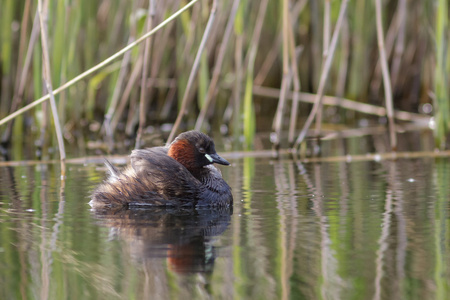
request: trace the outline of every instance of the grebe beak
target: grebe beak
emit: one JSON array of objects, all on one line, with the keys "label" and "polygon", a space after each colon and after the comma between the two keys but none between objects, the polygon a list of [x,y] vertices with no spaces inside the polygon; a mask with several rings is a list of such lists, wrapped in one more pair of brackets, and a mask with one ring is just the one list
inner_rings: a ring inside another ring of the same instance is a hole
[{"label": "grebe beak", "polygon": [[228,161],[221,157],[216,153],[212,154],[205,154],[205,156],[211,163],[215,163],[223,165],[230,165],[230,163]]}]

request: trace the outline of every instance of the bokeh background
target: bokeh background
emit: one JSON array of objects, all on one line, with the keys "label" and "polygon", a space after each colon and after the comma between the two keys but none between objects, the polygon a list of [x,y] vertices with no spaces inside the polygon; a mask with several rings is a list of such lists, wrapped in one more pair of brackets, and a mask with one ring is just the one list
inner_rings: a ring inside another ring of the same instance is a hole
[{"label": "bokeh background", "polygon": [[[336,130],[387,123],[384,111],[372,106],[364,110],[359,106],[366,103],[385,108],[385,94],[378,46],[375,1],[354,0],[348,1],[288,1],[256,1],[240,0],[206,1],[200,0],[150,37],[148,49],[141,43],[119,58],[56,95],[59,118],[67,147],[81,149],[98,148],[110,153],[134,146],[141,118],[146,117],[142,124],[142,147],[156,144],[167,136],[180,110],[182,100],[186,98],[187,104],[178,131],[196,128],[210,133],[219,131],[230,137],[233,150],[262,148],[262,144],[254,140],[259,134],[277,132],[275,141],[288,148],[303,126],[318,92],[320,79],[326,57],[332,55],[332,62],[323,93],[331,97],[334,104],[325,106],[321,116],[325,128]],[[431,127],[435,129],[436,146],[444,148],[448,125],[449,95],[448,73],[450,69],[449,48],[448,2],[444,0],[428,1],[380,1],[383,33],[394,109],[413,113],[399,120],[415,123],[427,128],[430,120],[425,116],[433,116]],[[42,2],[43,14],[47,27],[52,84],[55,89],[114,54],[162,22],[189,2],[176,0],[158,1],[94,1],[84,0],[62,1],[48,0]],[[0,0],[1,37],[0,74],[0,119],[48,93],[43,82],[42,51],[36,1]],[[48,103],[37,106],[0,128],[4,147],[13,147],[15,154],[25,145],[43,148],[37,153],[49,156],[57,144]],[[192,71],[213,7],[215,12],[203,51],[199,55],[198,72]],[[334,51],[330,48],[339,12],[347,4]],[[293,94],[288,91],[298,92],[299,107],[294,109]],[[141,106],[141,91],[145,87],[145,106]],[[354,101],[343,108],[342,99]],[[187,90],[189,76],[194,80]]]}]

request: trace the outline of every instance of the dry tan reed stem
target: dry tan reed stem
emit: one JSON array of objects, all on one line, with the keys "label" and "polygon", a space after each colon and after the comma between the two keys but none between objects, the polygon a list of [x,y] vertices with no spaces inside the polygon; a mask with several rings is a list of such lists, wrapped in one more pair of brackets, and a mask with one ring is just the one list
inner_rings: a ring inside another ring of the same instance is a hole
[{"label": "dry tan reed stem", "polygon": [[283,14],[282,27],[283,45],[282,49],[283,67],[283,73],[281,85],[281,90],[277,108],[274,119],[273,124],[273,129],[275,132],[275,137],[272,141],[274,145],[275,149],[279,149],[280,137],[284,108],[285,107],[286,93],[290,88],[292,80],[292,73],[289,69],[289,29],[290,25],[289,18],[289,0],[283,0]]},{"label": "dry tan reed stem", "polygon": [[135,83],[138,79],[138,77],[141,71],[142,65],[142,57],[140,56],[137,60],[131,71],[131,74],[128,80],[123,93],[120,100],[119,105],[112,118],[110,126],[111,127],[111,131],[114,132],[120,119],[122,114],[125,109],[128,100]]},{"label": "dry tan reed stem", "polygon": [[212,78],[207,92],[205,101],[203,106],[200,112],[195,125],[195,130],[200,130],[206,116],[206,114],[213,98],[215,92],[223,62],[227,48],[228,44],[229,38],[232,32],[237,11],[239,6],[240,0],[234,0],[224,34],[224,36],[220,48],[216,63],[214,67]]},{"label": "dry tan reed stem", "polygon": [[[114,90],[110,104],[107,112],[104,117],[103,125],[106,135],[106,140],[110,151],[112,151],[114,146],[113,136],[114,136],[113,118],[116,115],[116,120],[118,123],[118,118],[120,117],[125,106],[125,103],[119,102],[119,98],[120,99],[125,102],[129,98],[127,97],[123,98],[123,94],[121,98],[122,88],[128,87],[131,89],[129,79],[124,87],[124,82],[128,73],[129,69],[128,67],[130,63],[131,59],[131,51],[126,52],[122,60],[121,67],[118,78],[116,82]],[[136,22],[132,22],[130,26],[130,33],[128,39],[128,44],[134,42],[136,33]],[[137,0],[132,0],[132,9],[133,11],[137,9]],[[120,113],[116,114],[116,108],[119,105],[118,109],[120,109],[122,104],[123,104],[122,110],[120,110]],[[138,61],[140,58],[138,56]]]},{"label": "dry tan reed stem", "polygon": [[[144,129],[146,123],[147,107],[147,86],[148,66],[150,58],[151,52],[152,39],[151,37],[146,40],[145,44],[143,63],[141,83],[140,97],[139,114],[139,126],[136,139],[135,148],[138,149],[141,147],[141,140]],[[147,20],[147,32],[152,28],[155,14],[155,0],[150,0],[149,3],[148,13]]]},{"label": "dry tan reed stem", "polygon": [[[386,56],[390,57],[394,47],[396,41],[400,26],[399,10],[397,9],[394,14],[391,22],[388,29],[387,28],[386,34],[384,40]],[[378,94],[378,90],[379,90],[382,83],[381,67],[381,63],[378,57],[374,72],[373,79],[370,83],[370,88],[375,95]]]},{"label": "dry tan reed stem", "polygon": [[[330,96],[323,96],[323,101],[324,105],[335,106],[367,114],[379,116],[386,116],[386,108],[382,107],[355,101],[343,98]],[[425,123],[429,122],[430,116],[396,110],[394,113],[394,117],[399,120]],[[279,98],[280,93],[280,89],[271,88],[259,86],[254,86],[253,90],[253,94],[258,96],[274,98]],[[300,93],[298,94],[300,102],[310,103],[314,103],[317,96],[316,94],[306,93]],[[291,100],[294,96],[294,92],[288,92],[286,97]]]},{"label": "dry tan reed stem", "polygon": [[[272,44],[272,46],[265,59],[256,76],[255,75],[254,84],[257,85],[262,85],[266,77],[277,58],[282,38],[281,34],[277,36],[276,40]],[[295,4],[292,10],[292,20],[297,20],[298,16],[303,10],[306,5],[308,0],[301,0]],[[298,22],[292,22],[295,24]]]},{"label": "dry tan reed stem", "polygon": [[395,45],[392,60],[392,70],[391,74],[392,86],[397,86],[397,81],[399,77],[400,67],[402,59],[404,52],[406,24],[406,7],[407,5],[406,0],[400,0],[398,3],[398,19],[399,25],[398,34]]},{"label": "dry tan reed stem", "polygon": [[281,44],[282,39],[282,35],[277,35],[277,36],[274,42],[273,40],[272,46],[270,50],[267,54],[264,61],[255,77],[254,82],[255,85],[260,85],[264,83],[264,81],[269,73],[277,58],[279,53],[279,49]]},{"label": "dry tan reed stem", "polygon": [[[250,43],[252,47],[258,48],[261,34],[264,23],[266,13],[268,4],[268,0],[264,0],[260,2],[257,18],[256,16],[256,23],[254,28],[252,37]],[[251,52],[251,48],[247,53],[245,58],[244,61],[244,65],[248,65],[249,61],[251,60],[250,56],[252,55]]]},{"label": "dry tan reed stem", "polygon": [[341,37],[341,59],[336,87],[336,95],[339,97],[343,97],[345,91],[345,87],[347,79],[347,75],[350,51],[349,47],[350,43],[349,31],[349,27],[347,18],[343,20],[343,25]]},{"label": "dry tan reed stem", "polygon": [[[40,28],[39,21],[38,12],[36,12],[33,23],[33,26],[30,38],[23,68],[18,74],[20,73],[20,79],[13,101],[11,105],[11,113],[13,113],[21,103],[23,99],[22,99],[26,84],[26,80],[28,73],[29,68],[31,64],[33,51],[36,41],[38,37]],[[13,122],[10,122],[7,127],[2,137],[2,143],[9,142],[12,130]],[[17,79],[16,84],[17,86]]]},{"label": "dry tan reed stem", "polygon": [[[324,7],[324,17],[323,40],[322,63],[325,62],[329,53],[330,33],[331,28],[330,13],[331,8],[330,5],[331,5],[330,0],[325,0]],[[320,135],[322,120],[323,105],[321,103],[320,105],[317,113],[316,120],[316,135],[318,136]]]},{"label": "dry tan reed stem", "polygon": [[[28,22],[30,18],[30,10],[31,2],[30,0],[26,0],[24,6],[24,11],[20,28],[20,38],[18,55],[17,62],[17,70],[21,70],[22,66],[22,63],[25,49],[26,39],[26,35],[28,27]],[[15,78],[15,89],[17,90],[19,84],[19,80],[21,76],[21,72],[17,72]],[[37,21],[36,20],[36,17],[35,17],[33,22]]]},{"label": "dry tan reed stem", "polygon": [[63,137],[62,132],[60,125],[58,113],[54,97],[51,79],[51,75],[49,54],[47,40],[47,33],[45,24],[42,4],[42,0],[38,0],[38,7],[40,24],[41,32],[41,37],[43,60],[43,75],[47,90],[50,96],[50,103],[56,132],[60,155],[61,165],[61,179],[65,179],[65,165],[64,161],[66,157]]},{"label": "dry tan reed stem", "polygon": [[[153,29],[152,31],[148,32],[134,42],[128,45],[105,60],[84,72],[64,84],[53,91],[54,95],[58,94],[79,81],[83,79],[89,75],[102,68],[121,56],[128,51],[135,47],[149,37],[158,31],[185,11],[195,4],[198,0],[193,0],[176,12]],[[50,98],[49,93],[24,107],[20,109],[6,117],[0,120],[0,126],[6,123],[25,112],[38,105],[46,101]]]},{"label": "dry tan reed stem", "polygon": [[336,47],[337,42],[340,31],[346,11],[348,0],[342,0],[339,15],[333,34],[328,55],[326,60],[323,65],[317,94],[316,99],[311,112],[306,121],[302,130],[299,135],[293,148],[298,147],[302,141],[303,141],[310,126],[313,121],[316,114],[321,105],[322,100],[326,82],[327,82],[329,72]]},{"label": "dry tan reed stem", "polygon": [[392,150],[396,150],[397,146],[397,140],[395,130],[395,126],[393,114],[393,108],[392,91],[389,73],[386,55],[384,45],[384,40],[382,23],[381,8],[381,0],[375,0],[376,16],[377,37],[383,77],[385,96],[387,116],[389,125],[390,145]]},{"label": "dry tan reed stem", "polygon": [[[158,47],[153,47],[152,51],[152,55],[150,77],[151,79],[147,81],[147,86],[152,87],[157,87],[159,79],[157,79],[159,72],[164,72],[164,68],[161,68],[161,66],[164,61],[163,56],[166,52],[168,47],[172,47],[168,44],[169,38],[173,32],[172,28],[175,24],[171,22],[160,35],[155,37],[153,44],[158,45]],[[168,88],[166,99],[162,108],[159,115],[161,120],[166,119],[169,112],[172,107],[173,100],[175,99],[175,94],[177,90],[175,83],[174,84],[170,84],[165,86],[165,88]],[[148,99],[153,99],[153,94],[156,89],[150,88],[149,91]],[[175,6],[177,1],[173,1]],[[156,11],[156,16],[160,12]],[[175,82],[175,78],[170,81]]]},{"label": "dry tan reed stem", "polygon": [[167,142],[168,143],[172,142],[175,134],[176,133],[181,122],[181,120],[186,111],[189,102],[188,100],[191,89],[199,67],[200,60],[211,30],[212,25],[215,19],[216,12],[217,6],[217,0],[213,0],[212,6],[210,14],[200,45],[191,71],[189,76],[188,81],[184,95],[182,101],[181,107],[176,120],[169,136]]},{"label": "dry tan reed stem", "polygon": [[[106,134],[109,138],[112,138],[111,121],[114,114],[116,110],[117,105],[119,101],[120,93],[122,89],[123,83],[125,81],[125,77],[127,73],[127,67],[130,62],[131,56],[131,52],[127,52],[124,56],[118,78],[115,84],[115,86],[111,100],[111,102],[106,114],[105,113],[103,126],[105,130]],[[133,41],[130,38],[129,42]]]},{"label": "dry tan reed stem", "polygon": [[300,77],[298,71],[298,65],[294,34],[293,28],[294,24],[292,21],[292,15],[288,13],[289,21],[289,54],[291,58],[291,66],[290,66],[293,76],[294,95],[292,101],[292,107],[291,111],[289,128],[288,137],[288,141],[291,147],[293,145],[295,136],[295,129],[297,121],[297,115],[299,104],[300,82]]}]

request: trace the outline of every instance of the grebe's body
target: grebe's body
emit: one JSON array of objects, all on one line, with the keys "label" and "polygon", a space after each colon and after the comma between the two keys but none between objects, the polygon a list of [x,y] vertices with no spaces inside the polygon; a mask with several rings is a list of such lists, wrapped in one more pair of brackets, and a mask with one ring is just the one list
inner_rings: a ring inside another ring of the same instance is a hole
[{"label": "grebe's body", "polygon": [[121,171],[117,169],[106,160],[106,164],[110,172],[110,177],[94,191],[90,205],[95,208],[109,206],[227,206],[232,203],[231,189],[222,177],[220,171],[211,164],[215,163],[227,165],[230,164],[216,153],[214,143],[207,135],[197,131],[191,131],[180,134],[168,147],[157,147],[139,150],[133,150],[130,156],[130,165]]}]

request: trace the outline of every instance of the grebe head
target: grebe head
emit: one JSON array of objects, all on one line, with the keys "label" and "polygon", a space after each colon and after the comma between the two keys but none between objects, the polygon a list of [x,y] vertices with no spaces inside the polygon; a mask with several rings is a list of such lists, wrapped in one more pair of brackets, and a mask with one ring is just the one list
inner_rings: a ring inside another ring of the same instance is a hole
[{"label": "grebe head", "polygon": [[182,164],[189,170],[193,170],[204,167],[204,166],[215,163],[225,165],[229,165],[230,163],[216,153],[214,142],[210,137],[203,133],[196,131],[189,131],[181,134],[169,145],[168,155],[175,159]]}]

